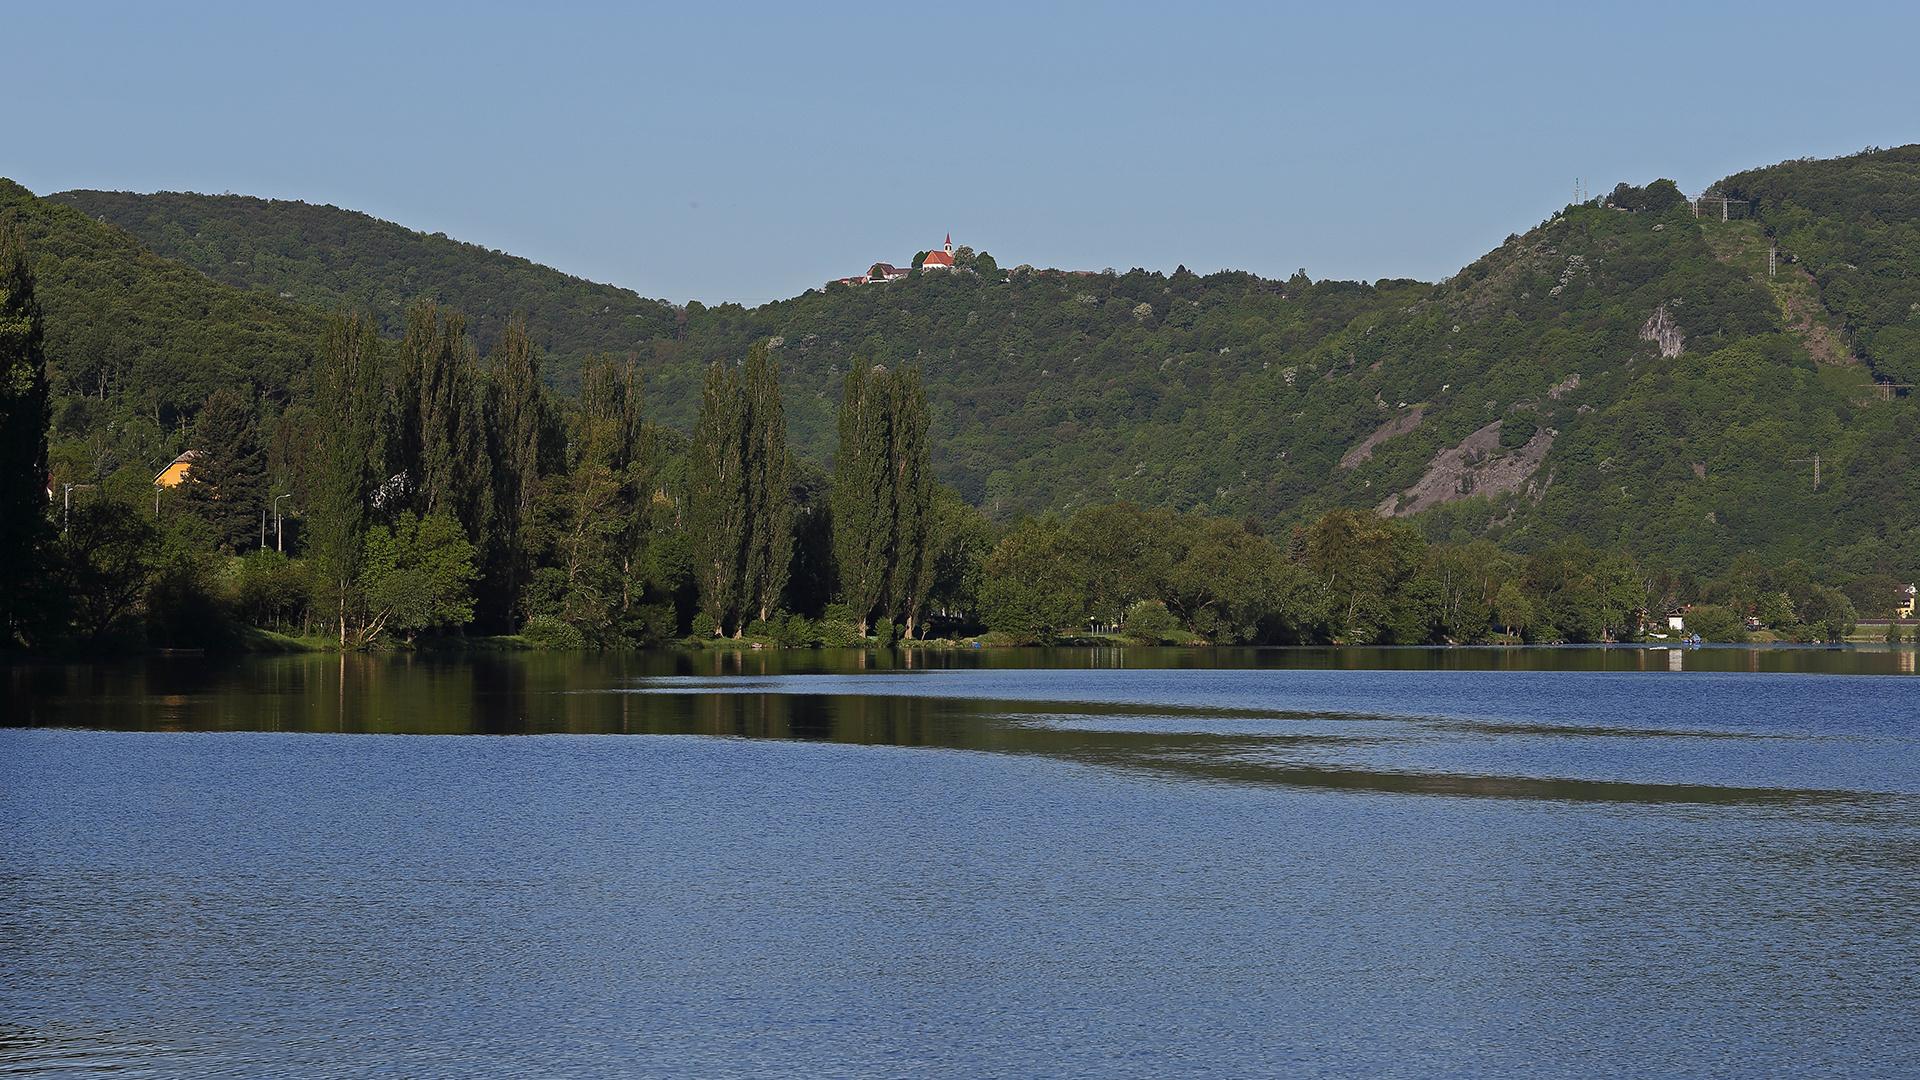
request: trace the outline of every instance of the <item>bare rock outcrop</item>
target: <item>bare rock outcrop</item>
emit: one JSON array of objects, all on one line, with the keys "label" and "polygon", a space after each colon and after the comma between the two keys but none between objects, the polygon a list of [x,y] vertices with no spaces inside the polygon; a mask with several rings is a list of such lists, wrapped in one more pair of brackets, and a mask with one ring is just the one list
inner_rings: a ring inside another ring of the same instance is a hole
[{"label": "bare rock outcrop", "polygon": [[1382,517],[1398,517],[1418,513],[1458,499],[1479,495],[1526,494],[1537,497],[1545,487],[1532,482],[1556,435],[1544,427],[1519,449],[1503,454],[1498,440],[1502,422],[1496,421],[1468,435],[1458,446],[1441,450],[1420,480],[1404,493],[1387,498],[1375,510]]},{"label": "bare rock outcrop", "polygon": [[1665,304],[1660,304],[1643,327],[1639,336],[1641,340],[1657,343],[1662,358],[1673,358],[1682,354],[1684,339],[1681,329],[1670,319]]},{"label": "bare rock outcrop", "polygon": [[1389,439],[1415,430],[1422,422],[1424,407],[1416,407],[1383,425],[1359,444],[1347,452],[1339,461],[1339,467],[1345,469],[1355,468],[1371,458],[1374,448]]}]

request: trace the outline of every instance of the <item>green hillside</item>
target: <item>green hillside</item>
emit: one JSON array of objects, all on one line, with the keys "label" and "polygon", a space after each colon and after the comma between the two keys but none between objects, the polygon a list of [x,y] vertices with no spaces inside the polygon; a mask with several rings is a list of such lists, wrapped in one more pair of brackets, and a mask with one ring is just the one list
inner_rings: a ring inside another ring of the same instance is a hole
[{"label": "green hillside", "polygon": [[[246,290],[220,288],[139,250],[129,236],[11,189],[9,199],[179,288],[200,279],[210,326],[273,327],[290,342],[309,317],[290,302],[363,305],[389,324],[406,298],[429,294],[477,315],[481,345],[506,311],[528,309],[554,349],[638,354],[646,371],[649,418],[690,431],[705,367],[769,338],[784,378],[790,439],[805,458],[830,459],[843,378],[853,364],[916,365],[925,373],[939,477],[997,521],[1118,500],[1253,519],[1277,536],[1337,505],[1403,516],[1440,542],[1488,538],[1524,552],[1572,535],[1600,548],[1624,546],[1676,571],[1714,571],[1742,552],[1902,576],[1920,569],[1914,401],[1899,384],[1920,380],[1920,146],[1743,172],[1722,182],[1731,221],[1711,199],[1699,213],[1665,180],[1567,208],[1440,283],[1265,280],[1244,273],[1002,271],[985,255],[957,272],[920,272],[892,284],[836,285],[755,309],[663,305],[490,252],[330,208],[228,197],[67,194],[60,199],[121,222],[157,247]],[[149,369],[177,363],[177,378],[108,384],[108,401],[167,391],[181,408],[213,382],[273,383],[298,350],[265,367],[202,365],[191,348],[147,354]],[[144,304],[122,319],[69,319],[80,293],[54,305],[49,287],[51,346],[69,398],[85,389],[86,351],[63,345],[152,325]]]},{"label": "green hillside", "polygon": [[1865,358],[1882,381],[1920,384],[1920,145],[1825,161],[1803,160],[1736,174],[1717,186],[1727,197],[1746,201],[1727,205],[1733,215],[1756,218],[1781,251],[1778,261],[1791,268],[1792,276],[1815,282],[1824,306],[1846,332],[1838,349]]},{"label": "green hillside", "polygon": [[50,379],[55,397],[54,438],[57,452],[86,466],[84,480],[127,466],[156,469],[179,452],[179,429],[216,389],[233,389],[271,413],[284,405],[313,359],[323,315],[311,307],[222,285],[179,263],[160,258],[124,230],[92,220],[74,209],[39,198],[15,183],[0,178],[0,223],[19,226],[28,246],[46,319]]},{"label": "green hillside", "polygon": [[530,332],[549,357],[548,375],[561,389],[575,391],[581,363],[589,352],[621,354],[653,338],[675,333],[675,309],[625,289],[589,282],[522,258],[327,205],[229,195],[68,191],[47,197],[128,231],[163,258],[178,260],[220,282],[329,311],[341,306],[372,313],[383,336],[398,337],[404,330],[406,304],[425,297],[463,311],[482,352],[489,350],[515,312],[526,313]]},{"label": "green hillside", "polygon": [[[652,366],[658,415],[684,425],[690,379],[703,361],[741,355],[755,338],[776,337],[798,406],[795,439],[815,456],[828,452],[839,377],[852,362],[916,363],[926,370],[942,478],[998,519],[1120,499],[1255,519],[1282,530],[1338,504],[1408,514],[1438,541],[1489,537],[1524,551],[1572,534],[1600,548],[1625,545],[1678,569],[1708,570],[1749,549],[1772,562],[1797,556],[1907,574],[1920,565],[1910,453],[1917,418],[1905,394],[1882,401],[1868,367],[1849,361],[1856,336],[1893,333],[1856,315],[1852,277],[1790,265],[1769,277],[1763,222],[1699,214],[1665,181],[1564,210],[1441,283],[1265,281],[1243,274],[924,274],[888,285],[836,288],[750,311],[725,308],[693,312],[681,340],[655,343]],[[1858,243],[1899,251],[1904,223],[1846,223]],[[1920,272],[1920,259],[1897,253],[1874,265],[1885,281]],[[1887,180],[1876,196],[1895,206],[1920,184]],[[1801,229],[1839,229],[1843,223],[1814,214]],[[1813,455],[1824,462],[1815,491]]]}]

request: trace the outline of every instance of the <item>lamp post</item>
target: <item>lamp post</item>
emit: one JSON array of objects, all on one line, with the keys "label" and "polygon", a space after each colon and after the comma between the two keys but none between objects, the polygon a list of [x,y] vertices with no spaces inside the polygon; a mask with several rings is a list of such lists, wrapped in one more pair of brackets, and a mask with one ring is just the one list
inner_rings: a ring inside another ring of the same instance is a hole
[{"label": "lamp post", "polygon": [[73,490],[97,489],[98,485],[92,484],[77,484],[70,482],[63,482],[63,514],[62,533],[69,531],[70,523],[71,494]]},{"label": "lamp post", "polygon": [[274,497],[272,502],[276,536],[276,550],[283,554],[284,550],[282,519],[277,504],[282,499],[291,497],[289,493]]}]

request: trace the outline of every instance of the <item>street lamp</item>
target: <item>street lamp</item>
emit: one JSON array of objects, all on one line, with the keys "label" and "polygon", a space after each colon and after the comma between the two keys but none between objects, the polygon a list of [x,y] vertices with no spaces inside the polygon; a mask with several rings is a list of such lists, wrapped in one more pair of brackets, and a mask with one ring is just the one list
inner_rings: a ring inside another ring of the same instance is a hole
[{"label": "street lamp", "polygon": [[282,518],[277,505],[280,500],[291,496],[289,493],[274,497],[272,503],[276,537],[276,550],[284,554]]},{"label": "street lamp", "polygon": [[63,515],[62,534],[66,533],[69,529],[70,521],[71,491],[78,489],[83,490],[96,489],[99,485],[91,484],[77,484],[70,482],[63,482]]}]

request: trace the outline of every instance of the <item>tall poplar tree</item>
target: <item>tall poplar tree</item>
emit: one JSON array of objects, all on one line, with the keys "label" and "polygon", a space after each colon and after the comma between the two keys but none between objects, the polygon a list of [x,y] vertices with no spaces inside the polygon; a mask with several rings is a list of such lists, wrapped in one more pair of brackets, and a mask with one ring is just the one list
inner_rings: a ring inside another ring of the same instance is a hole
[{"label": "tall poplar tree", "polygon": [[471,542],[482,543],[492,514],[490,502],[491,463],[484,426],[484,408],[477,360],[465,333],[465,316],[429,301],[411,307],[394,377],[395,421],[389,472],[405,476],[406,495],[392,510],[409,509],[422,517],[445,512],[459,520]]},{"label": "tall poplar tree", "polygon": [[862,637],[886,595],[887,572],[893,549],[892,521],[894,497],[889,454],[890,412],[885,371],[877,366],[870,370],[857,361],[847,375],[840,417],[832,497],[834,554],[840,570],[842,600],[853,611]]},{"label": "tall poplar tree", "polygon": [[930,452],[930,419],[926,395],[917,370],[902,367],[892,375],[887,396],[891,418],[888,459],[894,503],[893,516],[893,553],[888,576],[889,605],[893,622],[904,626],[907,638],[915,636],[921,611],[932,588],[938,556],[933,498],[934,484]]},{"label": "tall poplar tree", "polygon": [[725,361],[716,361],[709,369],[703,385],[702,403],[690,451],[687,522],[695,554],[695,571],[702,609],[712,621],[717,636],[740,610],[751,507],[747,482],[747,409],[739,375]]},{"label": "tall poplar tree", "polygon": [[209,397],[197,417],[192,441],[197,454],[188,469],[182,489],[190,510],[210,525],[219,544],[228,551],[243,550],[254,545],[268,493],[265,454],[259,442],[256,418],[246,402],[229,390],[219,390]]},{"label": "tall poplar tree", "polygon": [[747,410],[745,433],[747,444],[744,452],[748,508],[744,582],[745,608],[763,620],[771,617],[780,604],[790,569],[793,539],[790,455],[777,367],[765,342],[753,346],[745,362],[742,381]]},{"label": "tall poplar tree", "polygon": [[917,371],[903,368],[891,373],[879,365],[867,370],[858,365],[848,375],[841,413],[833,495],[834,552],[840,568],[842,599],[855,613],[862,636],[876,613],[916,627],[937,570],[928,409]]},{"label": "tall poplar tree", "polygon": [[379,481],[375,464],[377,419],[380,408],[380,343],[370,317],[339,312],[326,323],[319,356],[311,375],[313,437],[307,486],[310,553],[325,582],[325,603],[338,623],[341,646],[347,645],[349,622],[355,605],[354,591],[360,570],[370,501]]},{"label": "tall poplar tree", "polygon": [[703,389],[702,407],[691,450],[689,523],[695,548],[702,607],[719,633],[729,625],[737,638],[751,618],[769,619],[779,607],[786,586],[793,549],[792,468],[777,367],[765,342],[754,345],[739,371],[722,361],[710,367]]},{"label": "tall poplar tree", "polygon": [[517,630],[519,593],[527,576],[528,543],[524,531],[531,520],[543,477],[552,470],[561,449],[560,431],[540,378],[539,351],[527,330],[525,315],[516,315],[507,325],[490,357],[489,400],[494,531],[489,570],[500,610],[495,614]]},{"label": "tall poplar tree", "polygon": [[51,527],[47,515],[49,389],[44,352],[44,328],[41,310],[34,296],[34,276],[27,261],[24,240],[17,227],[0,227],[0,645],[10,641],[20,628],[26,612],[28,594],[39,576],[40,560]]}]

